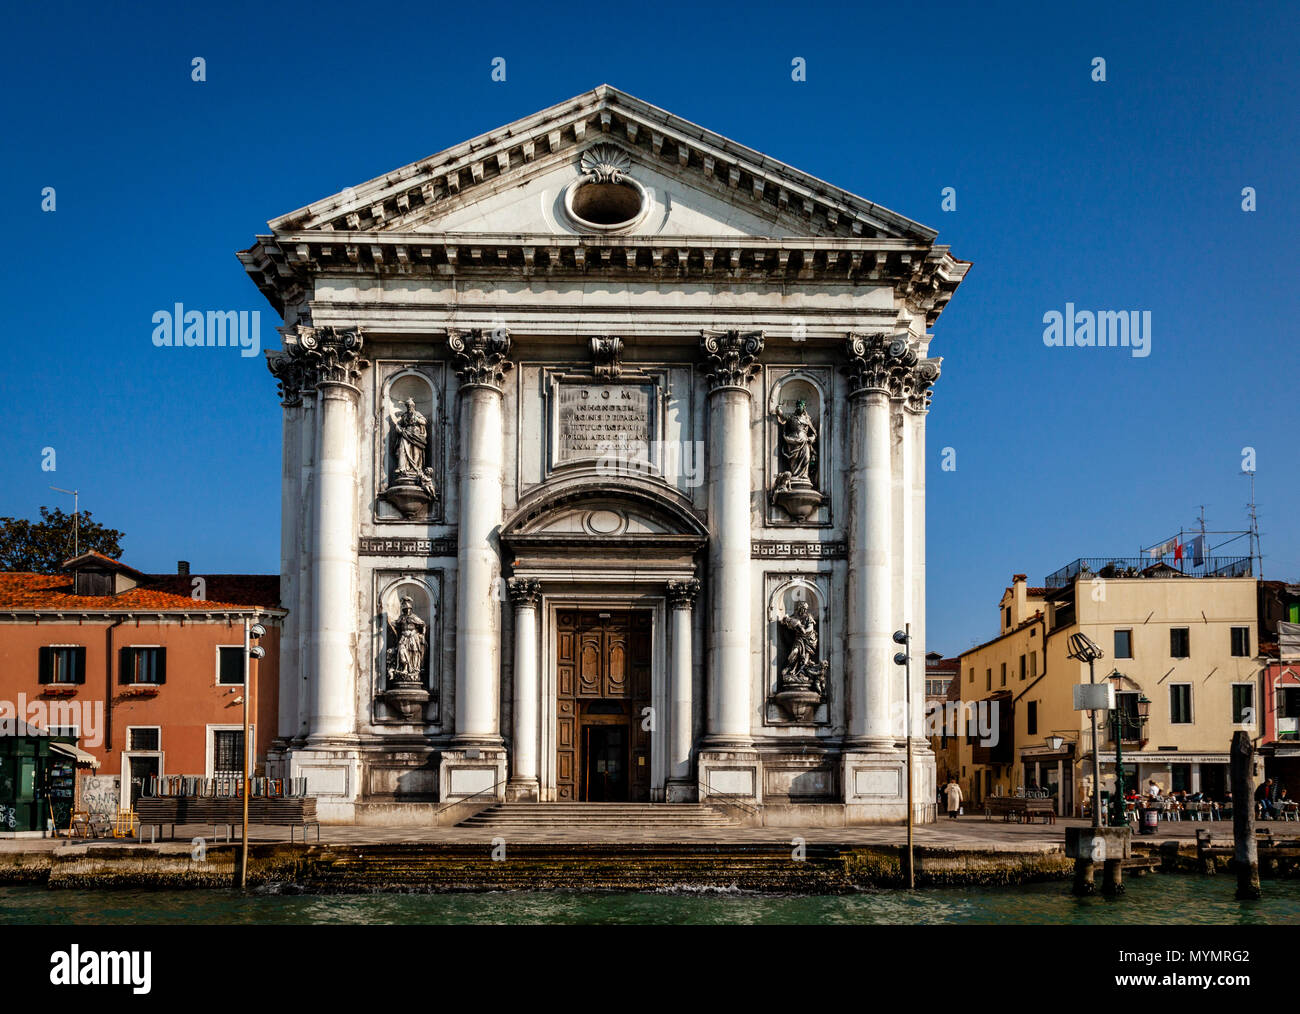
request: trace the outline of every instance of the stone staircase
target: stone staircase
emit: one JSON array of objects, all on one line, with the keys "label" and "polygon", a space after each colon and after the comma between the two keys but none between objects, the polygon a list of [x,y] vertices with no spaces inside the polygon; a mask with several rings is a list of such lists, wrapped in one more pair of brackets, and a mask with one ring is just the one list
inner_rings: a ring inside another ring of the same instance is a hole
[{"label": "stone staircase", "polygon": [[737,826],[736,822],[722,809],[708,804],[618,803],[574,803],[558,802],[538,803],[496,803],[460,822],[457,826],[505,830],[509,829],[616,828],[631,830],[664,830]]}]

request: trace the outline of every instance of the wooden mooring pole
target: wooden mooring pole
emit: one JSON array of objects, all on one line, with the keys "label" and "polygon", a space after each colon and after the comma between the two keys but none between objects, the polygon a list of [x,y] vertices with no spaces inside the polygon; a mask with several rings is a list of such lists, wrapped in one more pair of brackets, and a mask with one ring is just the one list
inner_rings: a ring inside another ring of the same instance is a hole
[{"label": "wooden mooring pole", "polygon": [[1253,786],[1254,749],[1249,736],[1245,731],[1234,732],[1230,753],[1230,777],[1233,799],[1234,863],[1237,874],[1236,898],[1241,899],[1259,899],[1261,895],[1257,844],[1256,840]]}]

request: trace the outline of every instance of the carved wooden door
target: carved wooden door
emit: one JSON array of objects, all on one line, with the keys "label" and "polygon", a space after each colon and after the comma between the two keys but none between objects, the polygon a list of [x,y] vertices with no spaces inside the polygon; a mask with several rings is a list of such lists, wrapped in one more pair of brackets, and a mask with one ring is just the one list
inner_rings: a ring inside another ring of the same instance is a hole
[{"label": "carved wooden door", "polygon": [[[557,799],[567,801],[595,798],[589,790],[597,765],[605,772],[619,772],[610,791],[634,801],[648,801],[650,784],[650,731],[642,713],[650,699],[650,614],[644,611],[562,610],[557,617]],[[593,740],[587,729],[600,726]],[[616,725],[626,730],[622,735],[609,728]]]}]

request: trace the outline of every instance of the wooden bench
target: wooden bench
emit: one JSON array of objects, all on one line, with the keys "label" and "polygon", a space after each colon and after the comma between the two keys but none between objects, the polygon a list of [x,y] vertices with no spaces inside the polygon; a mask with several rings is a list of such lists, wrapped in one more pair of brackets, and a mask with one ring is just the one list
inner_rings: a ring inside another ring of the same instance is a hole
[{"label": "wooden bench", "polygon": [[985,810],[986,822],[996,815],[1001,815],[1005,823],[1013,819],[1019,822],[1031,821],[1036,817],[1042,817],[1045,823],[1054,823],[1056,818],[1054,801],[1050,798],[1036,797],[994,796],[985,800]]},{"label": "wooden bench", "polygon": [[[233,829],[243,823],[243,799],[236,797],[165,797],[140,797],[135,807],[141,829],[148,826],[160,833],[165,826],[171,826],[171,836],[174,840],[176,824],[210,824],[214,826],[214,838],[218,837],[220,828],[226,828],[226,841],[233,837]],[[314,797],[251,797],[248,802],[248,823],[290,827],[291,841],[295,840],[294,828],[303,827],[306,842],[308,827],[315,827],[318,843],[320,830]]]}]

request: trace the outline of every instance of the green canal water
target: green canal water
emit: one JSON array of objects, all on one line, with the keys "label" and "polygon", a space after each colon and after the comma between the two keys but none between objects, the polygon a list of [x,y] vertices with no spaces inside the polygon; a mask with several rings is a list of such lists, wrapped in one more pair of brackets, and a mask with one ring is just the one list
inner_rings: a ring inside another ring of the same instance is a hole
[{"label": "green canal water", "polygon": [[52,889],[26,886],[0,887],[0,925],[173,924],[549,924],[560,925],[1061,924],[1279,925],[1300,923],[1300,880],[1264,881],[1265,899],[1253,903],[1234,900],[1235,878],[1164,875],[1130,879],[1124,897],[1073,899],[1066,881],[1011,887],[953,888],[906,891],[872,891],[843,896],[786,896],[711,890],[686,890],[649,893],[533,892],[435,894],[351,894],[315,895],[261,889],[244,895],[232,890],[153,891]]}]

